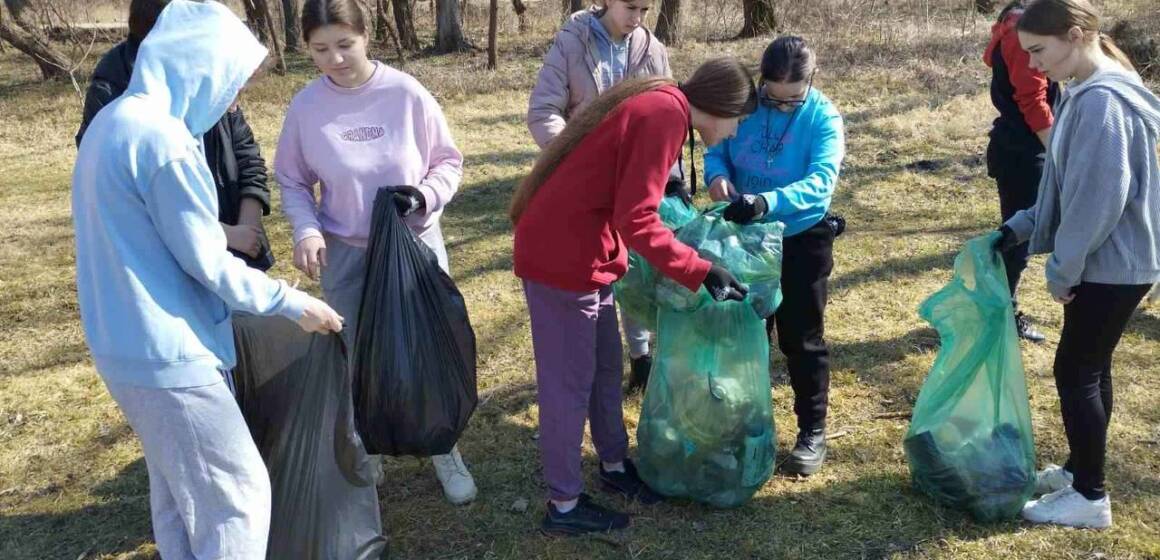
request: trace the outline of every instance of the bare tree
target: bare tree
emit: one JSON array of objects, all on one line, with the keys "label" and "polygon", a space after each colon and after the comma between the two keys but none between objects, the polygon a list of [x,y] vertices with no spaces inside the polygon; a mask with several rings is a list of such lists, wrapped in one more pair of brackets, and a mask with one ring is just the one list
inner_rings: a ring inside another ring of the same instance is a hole
[{"label": "bare tree", "polygon": [[37,29],[23,20],[25,2],[18,0],[4,0],[0,5],[0,39],[7,42],[19,51],[32,58],[37,65],[44,79],[59,79],[71,77],[71,73],[75,68],[70,59],[52,45],[47,37]]},{"label": "bare tree", "polygon": [[522,33],[528,32],[529,28],[526,16],[527,7],[522,0],[512,0],[513,9],[518,19],[519,31]]},{"label": "bare tree", "polygon": [[265,24],[269,40],[268,44],[273,50],[279,73],[285,73],[287,68],[281,42],[279,38],[275,23],[275,19],[270,4],[270,0],[252,0],[260,12],[261,18]]},{"label": "bare tree", "polygon": [[262,43],[267,44],[269,40],[269,31],[270,27],[266,19],[264,11],[259,3],[261,0],[242,0],[242,4],[246,17],[248,25]]},{"label": "bare tree", "polygon": [[394,16],[396,28],[398,32],[400,42],[403,48],[408,50],[415,51],[420,49],[420,44],[418,36],[415,30],[412,5],[409,0],[391,0]]},{"label": "bare tree", "polygon": [[738,35],[739,38],[745,38],[756,37],[769,34],[775,31],[777,27],[777,19],[775,5],[775,0],[743,0],[744,24],[742,29]]},{"label": "bare tree", "polygon": [[472,47],[463,34],[459,13],[459,3],[455,0],[436,0],[436,29],[435,52],[444,53],[467,50]]},{"label": "bare tree", "polygon": [[681,0],[663,0],[661,4],[656,26],[655,31],[656,36],[664,43],[671,46],[676,46],[681,40],[680,31]]},{"label": "bare tree", "polygon": [[490,0],[489,11],[488,51],[488,69],[495,70],[498,64],[498,48],[497,44],[498,26],[498,0]]},{"label": "bare tree", "polygon": [[281,0],[281,4],[283,19],[283,27],[285,42],[285,51],[288,53],[299,51],[299,41],[301,33],[300,24],[300,13],[299,0]]}]

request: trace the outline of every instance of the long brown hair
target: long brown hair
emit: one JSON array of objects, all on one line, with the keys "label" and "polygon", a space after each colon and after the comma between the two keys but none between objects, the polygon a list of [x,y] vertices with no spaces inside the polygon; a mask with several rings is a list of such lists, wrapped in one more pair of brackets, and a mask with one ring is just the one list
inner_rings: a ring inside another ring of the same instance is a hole
[{"label": "long brown hair", "polygon": [[[516,224],[534,195],[560,164],[604,118],[618,108],[624,101],[637,95],[677,83],[661,76],[624,80],[601,95],[569,120],[560,135],[550,142],[538,158],[531,172],[522,180],[513,196],[508,217]],[[678,86],[691,105],[712,116],[720,118],[738,117],[752,112],[756,106],[757,96],[751,72],[736,58],[718,58],[709,60],[698,67],[688,81]]]},{"label": "long brown hair", "polygon": [[319,28],[328,25],[345,25],[350,27],[359,34],[367,35],[367,29],[365,16],[357,0],[307,0],[302,8],[301,23],[302,34],[304,42],[309,43],[311,34]]},{"label": "long brown hair", "polygon": [[1072,27],[1078,27],[1087,37],[1098,37],[1099,44],[1104,54],[1114,59],[1129,71],[1135,71],[1134,66],[1124,52],[1115,45],[1111,38],[1100,32],[1100,13],[1086,0],[1036,0],[1027,5],[1017,24],[1017,29],[1035,35],[1065,37]]}]

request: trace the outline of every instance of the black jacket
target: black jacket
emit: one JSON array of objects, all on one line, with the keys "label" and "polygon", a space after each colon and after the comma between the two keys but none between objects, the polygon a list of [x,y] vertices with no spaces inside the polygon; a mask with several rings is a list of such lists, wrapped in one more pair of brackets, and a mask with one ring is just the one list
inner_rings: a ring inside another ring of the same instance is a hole
[{"label": "black jacket", "polygon": [[[245,198],[252,198],[263,205],[263,216],[270,213],[270,192],[267,182],[266,166],[252,132],[240,108],[232,112],[227,112],[217,124],[203,136],[206,159],[217,188],[219,207],[219,222],[237,226],[241,202]],[[78,146],[90,122],[103,107],[121,95],[128,87],[138,47],[138,42],[127,40],[118,44],[102,57],[95,69],[85,97],[83,119],[75,139]],[[231,250],[236,255],[252,267],[266,271],[274,263],[268,241],[264,241],[264,254],[255,259]]]}]

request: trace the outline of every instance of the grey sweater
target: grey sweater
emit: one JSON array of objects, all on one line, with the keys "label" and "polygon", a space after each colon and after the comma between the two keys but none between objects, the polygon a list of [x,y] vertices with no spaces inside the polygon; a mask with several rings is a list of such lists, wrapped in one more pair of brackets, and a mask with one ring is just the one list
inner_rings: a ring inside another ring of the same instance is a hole
[{"label": "grey sweater", "polygon": [[1080,282],[1132,285],[1149,284],[1160,280],[1160,165],[1156,149],[1160,130],[1160,100],[1144,86],[1138,76],[1119,67],[1100,69],[1088,79],[1065,90],[1054,109],[1058,119],[1052,131],[1036,205],[1018,213],[1007,222],[1020,241],[1029,241],[1032,254],[1051,253],[1045,268],[1049,291],[1056,296],[1065,296]]}]

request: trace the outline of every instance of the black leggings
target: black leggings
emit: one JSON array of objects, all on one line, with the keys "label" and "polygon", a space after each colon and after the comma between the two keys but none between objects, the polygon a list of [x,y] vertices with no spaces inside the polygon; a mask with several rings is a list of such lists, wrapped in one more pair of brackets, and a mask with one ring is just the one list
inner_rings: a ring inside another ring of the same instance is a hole
[{"label": "black leggings", "polygon": [[[1038,188],[1044,163],[1035,152],[1026,150],[1020,151],[1006,150],[992,142],[988,147],[987,158],[991,176],[996,180],[1002,221],[1006,222],[1018,212],[1031,207],[1036,203]],[[1024,242],[1002,253],[1013,303],[1017,307],[1017,287],[1022,273],[1028,264],[1029,258],[1028,244]]]},{"label": "black leggings", "polygon": [[1149,290],[1150,285],[1118,285],[1085,283],[1075,287],[1075,299],[1064,307],[1064,324],[1054,363],[1054,376],[1061,403],[1061,410],[1071,454],[1065,467],[1074,474],[1073,487],[1088,499],[1094,500],[1104,498],[1104,470],[1107,430],[1113,407],[1111,371],[1113,353],[1134,310]]}]

